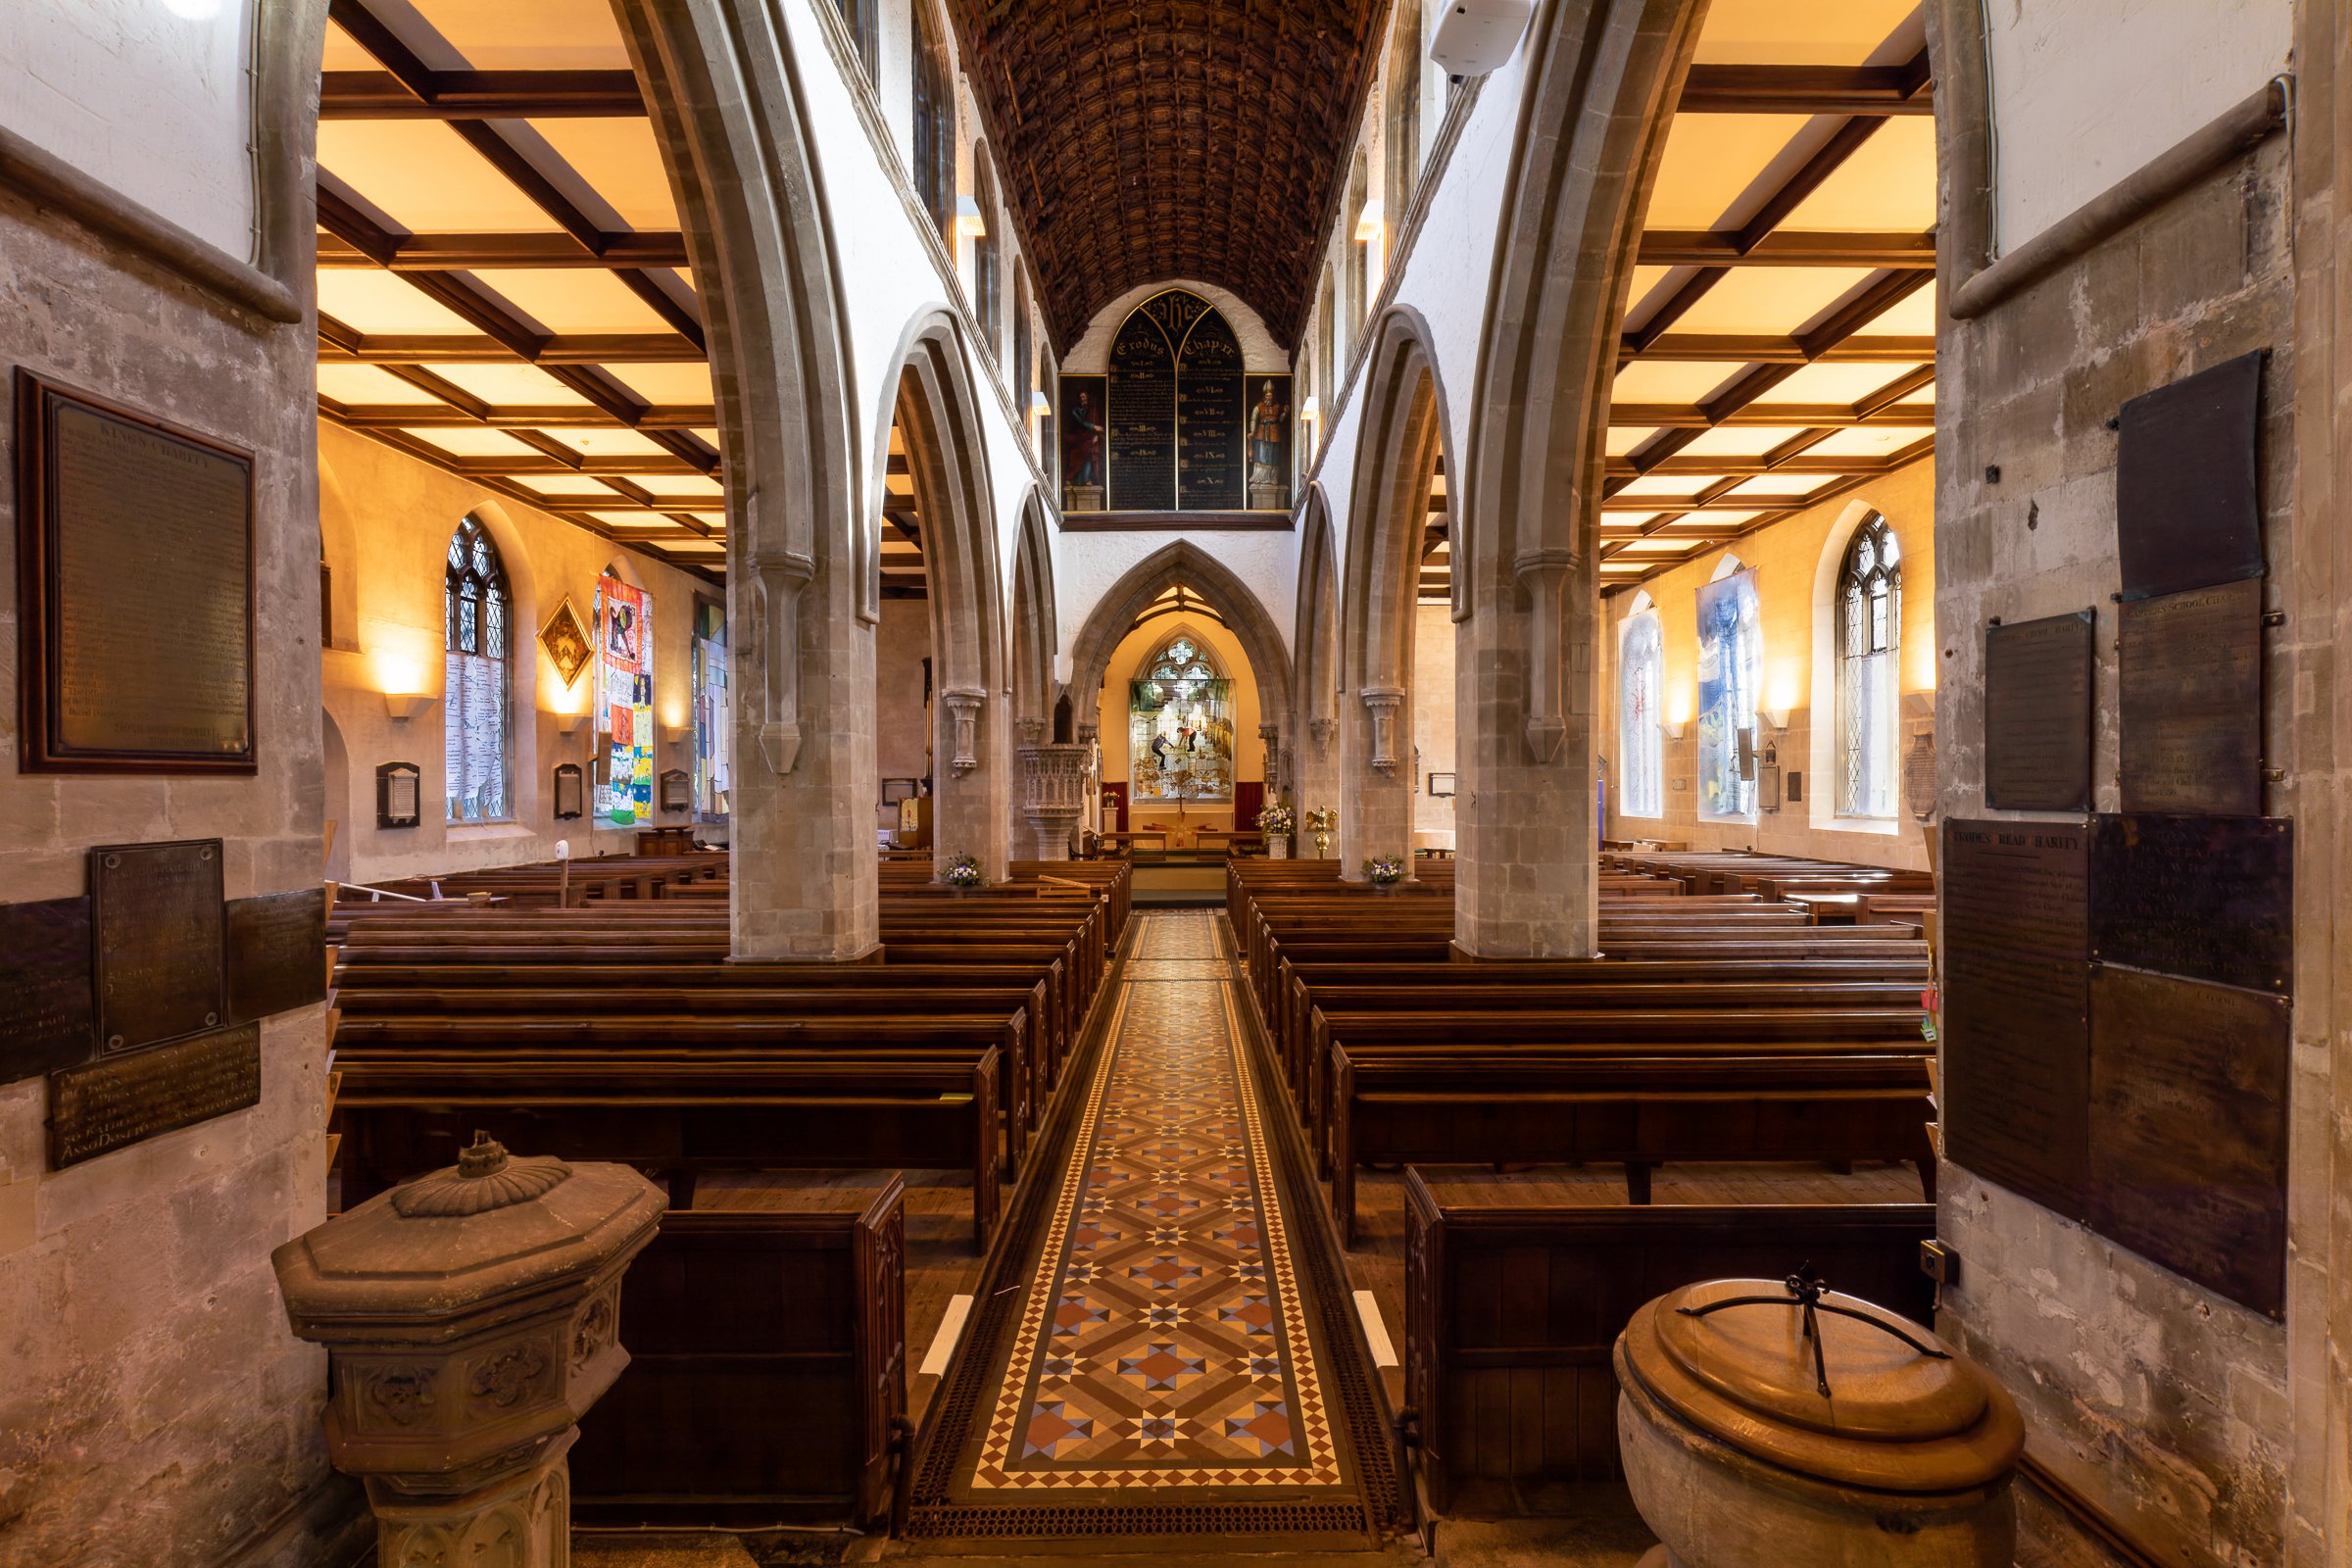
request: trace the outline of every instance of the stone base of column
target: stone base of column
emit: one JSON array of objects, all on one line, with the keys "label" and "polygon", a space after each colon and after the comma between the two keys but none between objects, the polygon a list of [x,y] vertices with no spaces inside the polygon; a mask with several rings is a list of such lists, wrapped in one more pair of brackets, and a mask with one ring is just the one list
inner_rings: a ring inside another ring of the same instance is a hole
[{"label": "stone base of column", "polygon": [[539,1462],[463,1494],[424,1496],[396,1490],[385,1477],[371,1476],[366,1481],[369,1502],[378,1522],[378,1562],[381,1568],[454,1568],[460,1564],[496,1564],[503,1568],[570,1568],[568,1451],[578,1436],[576,1426],[553,1441]]}]

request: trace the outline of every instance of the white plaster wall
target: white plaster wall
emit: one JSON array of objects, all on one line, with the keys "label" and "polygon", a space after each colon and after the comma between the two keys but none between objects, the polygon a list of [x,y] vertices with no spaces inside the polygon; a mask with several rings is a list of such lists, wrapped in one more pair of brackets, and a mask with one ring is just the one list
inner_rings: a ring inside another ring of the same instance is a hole
[{"label": "white plaster wall", "polygon": [[[336,584],[336,642],[323,659],[323,701],[349,757],[348,790],[325,804],[325,816],[337,821],[338,868],[359,883],[549,859],[560,838],[578,855],[628,853],[636,830],[597,826],[592,779],[600,747],[590,722],[562,734],[558,714],[592,710],[593,669],[566,690],[536,635],[566,596],[585,626],[592,626],[597,576],[615,559],[654,601],[655,721],[670,731],[691,728],[691,628],[697,592],[724,603],[723,589],[347,430],[323,422],[318,429],[321,529]],[[513,602],[514,820],[496,824],[449,824],[441,818],[444,783],[444,563],[450,536],[463,516],[478,510],[488,520],[508,572]],[[419,765],[422,822],[414,829],[376,827],[374,768],[395,760]],[[552,769],[565,761],[582,767],[588,815],[559,822],[553,817]],[[382,693],[398,689],[437,694],[431,708],[412,720],[393,721]],[[692,768],[691,747],[662,742],[656,769]],[[697,825],[698,834],[724,839],[724,825]],[[662,811],[655,821],[675,826],[691,818]]]},{"label": "white plaster wall", "polygon": [[[924,237],[929,222],[909,205],[906,157],[911,129],[910,10],[906,2],[884,6],[881,106],[892,141],[876,145],[853,96],[867,89],[836,68],[825,35],[827,0],[786,0],[781,8],[791,48],[799,61],[813,152],[832,231],[851,340],[854,408],[861,414],[859,464],[867,481],[867,526],[877,527],[883,499],[883,469],[897,383],[910,329],[939,311],[957,317],[963,309],[963,283],[953,270],[943,269]],[[1027,420],[1016,417],[994,359],[959,324],[958,337],[977,395],[986,467],[997,524],[999,589],[1008,612],[1020,509],[1042,477],[1033,464]],[[1008,214],[1001,239],[1006,291],[1022,246]],[[975,127],[964,114],[958,139],[966,145]]]},{"label": "white plaster wall", "polygon": [[1995,246],[2007,254],[2189,134],[2290,66],[2293,0],[1985,0],[1994,124]]},{"label": "white plaster wall", "polygon": [[1073,656],[1087,617],[1124,575],[1140,562],[1176,541],[1187,538],[1233,571],[1256,596],[1283,638],[1285,649],[1295,649],[1294,624],[1298,536],[1290,531],[1225,531],[1188,535],[1181,530],[1070,533],[1062,537],[1055,583],[1062,655]]},{"label": "white plaster wall", "polygon": [[243,261],[254,254],[255,167],[251,151],[254,0],[7,0],[0,4],[0,124]]}]

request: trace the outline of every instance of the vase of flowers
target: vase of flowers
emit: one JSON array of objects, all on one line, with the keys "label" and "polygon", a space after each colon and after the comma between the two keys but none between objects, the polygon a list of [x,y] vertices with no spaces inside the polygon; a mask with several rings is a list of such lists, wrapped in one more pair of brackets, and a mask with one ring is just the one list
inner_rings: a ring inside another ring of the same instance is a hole
[{"label": "vase of flowers", "polygon": [[1270,859],[1287,859],[1291,858],[1292,836],[1295,826],[1295,815],[1291,806],[1277,802],[1262,807],[1254,822],[1260,831]]},{"label": "vase of flowers", "polygon": [[1365,879],[1375,892],[1387,893],[1395,891],[1402,882],[1406,868],[1403,859],[1394,856],[1375,856],[1364,860]]},{"label": "vase of flowers", "polygon": [[942,868],[941,881],[957,897],[986,887],[986,878],[975,857],[968,854],[957,854],[947,858]]}]

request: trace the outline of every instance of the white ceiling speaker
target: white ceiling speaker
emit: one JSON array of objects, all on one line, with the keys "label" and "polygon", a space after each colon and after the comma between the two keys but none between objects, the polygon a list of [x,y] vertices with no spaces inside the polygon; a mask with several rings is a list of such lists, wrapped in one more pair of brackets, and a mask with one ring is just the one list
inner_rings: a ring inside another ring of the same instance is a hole
[{"label": "white ceiling speaker", "polygon": [[1536,0],[1451,0],[1437,27],[1429,54],[1451,76],[1470,77],[1490,74],[1509,61],[1536,9]]}]

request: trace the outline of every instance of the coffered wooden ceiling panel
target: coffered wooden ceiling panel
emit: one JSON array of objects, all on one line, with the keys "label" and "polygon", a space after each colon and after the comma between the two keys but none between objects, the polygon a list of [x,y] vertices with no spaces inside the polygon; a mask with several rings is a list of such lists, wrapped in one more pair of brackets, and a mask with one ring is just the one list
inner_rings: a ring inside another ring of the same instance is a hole
[{"label": "coffered wooden ceiling panel", "polygon": [[1389,0],[948,0],[1007,198],[1021,219],[1042,303],[1056,340],[1068,343],[1099,309],[1130,288],[1178,276],[1230,288],[1256,309],[1280,342],[1296,343],[1346,168],[1352,133],[1376,66],[1373,50]]},{"label": "coffered wooden ceiling panel", "polygon": [[1603,591],[1623,588],[1925,457],[1933,447],[1936,154],[1923,19],[1915,0],[1716,0],[1707,16],[1646,216],[1610,409],[1598,564]]},{"label": "coffered wooden ceiling panel", "polygon": [[585,528],[697,570],[724,569],[724,493],[702,319],[666,174],[608,0],[331,0],[319,135],[319,402],[320,416]]}]

